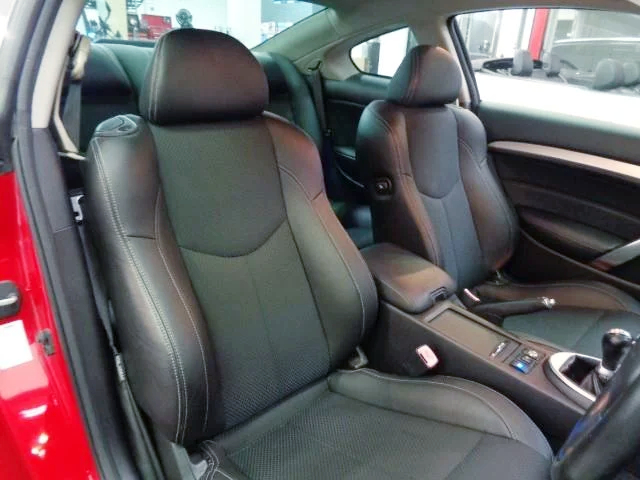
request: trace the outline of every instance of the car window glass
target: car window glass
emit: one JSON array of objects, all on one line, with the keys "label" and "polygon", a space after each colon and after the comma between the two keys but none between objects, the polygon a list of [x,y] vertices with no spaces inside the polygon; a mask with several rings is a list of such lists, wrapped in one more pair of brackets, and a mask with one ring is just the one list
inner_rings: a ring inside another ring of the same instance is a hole
[{"label": "car window glass", "polygon": [[604,120],[625,125],[636,125],[640,106],[640,16],[626,13],[573,9],[552,9],[542,8],[487,11],[460,15],[455,18],[471,60],[481,99],[572,115],[597,120]]},{"label": "car window glass", "polygon": [[8,22],[15,0],[4,0],[0,2],[0,47],[7,33]]},{"label": "car window glass", "polygon": [[417,44],[415,37],[409,28],[402,28],[368,40],[352,48],[351,53],[351,58],[356,67],[362,72],[377,75],[390,77],[394,75],[397,69],[408,51]]},{"label": "car window glass", "polygon": [[88,36],[94,41],[105,40],[155,41],[164,33],[170,30],[180,28],[197,28],[220,31],[232,35],[250,48],[256,46],[300,21],[325,8],[309,2],[288,0],[284,1],[272,0],[87,0],[77,27],[79,32]]}]

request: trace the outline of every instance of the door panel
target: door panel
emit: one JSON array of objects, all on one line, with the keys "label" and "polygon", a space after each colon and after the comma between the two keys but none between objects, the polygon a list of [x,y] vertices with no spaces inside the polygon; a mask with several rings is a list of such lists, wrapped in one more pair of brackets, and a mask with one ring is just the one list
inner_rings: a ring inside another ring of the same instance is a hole
[{"label": "door panel", "polygon": [[351,194],[362,200],[366,199],[366,193],[364,187],[362,168],[357,164],[355,153],[355,146],[357,129],[361,114],[368,104],[375,100],[385,98],[389,78],[363,74],[359,74],[342,81],[332,80],[325,80],[325,97],[328,127],[333,131],[336,164]]},{"label": "door panel", "polygon": [[486,127],[489,142],[503,140],[526,142],[557,147],[611,158],[635,164],[640,164],[640,135],[637,129],[605,122],[598,122],[569,115],[564,115],[482,100],[477,112]]},{"label": "door panel", "polygon": [[[523,110],[519,112],[512,107],[482,102],[478,113],[486,127],[491,155],[497,173],[519,216],[523,235],[519,246],[508,268],[513,273],[524,280],[538,281],[577,278],[589,278],[608,281],[637,294],[640,290],[640,256],[640,249],[624,247],[640,238],[640,182],[640,134],[629,129],[611,125],[579,121]],[[605,262],[609,258],[615,259],[610,263]]]}]

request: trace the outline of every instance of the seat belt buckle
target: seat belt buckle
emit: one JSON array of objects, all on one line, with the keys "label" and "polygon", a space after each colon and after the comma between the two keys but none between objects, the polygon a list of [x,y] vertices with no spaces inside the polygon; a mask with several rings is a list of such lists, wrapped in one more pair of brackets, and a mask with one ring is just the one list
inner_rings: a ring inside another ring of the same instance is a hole
[{"label": "seat belt buckle", "polygon": [[421,361],[424,365],[429,371],[435,368],[439,364],[439,360],[437,356],[433,350],[427,345],[425,344],[418,347],[415,351]]},{"label": "seat belt buckle", "polygon": [[350,369],[357,370],[365,367],[368,363],[368,359],[366,355],[360,346],[356,346],[356,351],[353,356],[349,359],[348,364]]}]

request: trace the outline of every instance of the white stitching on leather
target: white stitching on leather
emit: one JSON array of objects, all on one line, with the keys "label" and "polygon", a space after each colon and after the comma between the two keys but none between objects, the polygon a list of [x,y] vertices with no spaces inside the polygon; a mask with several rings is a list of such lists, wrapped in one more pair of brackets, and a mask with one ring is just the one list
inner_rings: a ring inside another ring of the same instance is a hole
[{"label": "white stitching on leather", "polygon": [[[156,199],[154,226],[157,241],[156,244],[166,270],[191,322],[197,339],[202,359],[204,374],[204,378],[206,397],[205,414],[203,424],[203,432],[206,428],[208,423],[209,403],[209,390],[207,366],[205,357],[203,344],[192,313],[191,309],[185,300],[183,292],[169,267],[163,248],[161,231],[159,227],[159,209],[161,193],[161,188],[158,188]],[[184,428],[182,438],[183,443],[187,426],[188,410],[188,400],[184,400],[187,405],[185,409]],[[188,393],[188,387],[185,383],[185,389]]]},{"label": "white stitching on leather", "polygon": [[[496,408],[493,407],[490,402],[484,399],[479,395],[464,388],[459,386],[425,379],[421,380],[401,379],[380,375],[368,369],[361,369],[357,370],[345,371],[341,370],[342,373],[359,373],[368,375],[377,378],[388,381],[401,383],[424,384],[429,384],[443,386],[464,392],[469,395],[474,397],[483,403],[501,420],[510,436],[516,440],[520,440],[511,429],[505,419]],[[491,391],[491,390],[483,386],[486,390]]]},{"label": "white stitching on leather", "polygon": [[[462,137],[460,128],[461,124],[458,118],[457,109],[460,107],[453,107],[451,110],[455,119],[459,142],[467,151],[470,156],[475,167],[482,181],[500,206],[504,213],[508,223],[508,231],[509,241],[508,250],[511,256],[515,247],[516,225],[514,225],[514,221],[512,213],[509,208],[506,198],[497,191],[498,185],[494,182],[493,186],[489,184],[488,180],[485,176],[480,164],[476,161],[476,157],[472,148]],[[486,151],[485,153],[485,161],[486,159]],[[466,188],[465,191],[466,196]]]},{"label": "white stitching on leather", "polygon": [[177,443],[181,419],[181,393],[176,364],[175,354],[171,343],[172,337],[169,333],[161,317],[158,306],[150,291],[146,288],[146,279],[145,279],[134,251],[130,246],[120,216],[110,180],[104,169],[102,151],[97,138],[91,143],[95,145],[96,157],[96,164],[99,173],[98,177],[107,195],[110,208],[112,222],[124,251],[128,253],[127,258],[137,274],[136,281],[142,292],[146,292],[145,300],[148,302],[157,324],[161,327],[160,330],[163,335],[163,341],[168,352],[176,384],[178,405],[178,417],[174,439]]},{"label": "white stitching on leather", "polygon": [[214,457],[208,447],[208,440],[201,443],[201,448],[203,452],[208,457],[207,461],[208,465],[204,473],[200,478],[203,480],[207,480],[211,477],[213,472],[217,466],[216,462],[217,456]]},{"label": "white stitching on leather", "polygon": [[219,458],[213,446],[210,441],[206,441],[202,443],[202,447],[207,453],[211,455],[211,458],[215,458],[214,468],[209,474],[205,480],[214,479],[217,473],[221,474],[228,479],[233,480],[231,476],[221,468],[221,463]]},{"label": "white stitching on leather", "polygon": [[291,177],[303,192],[305,200],[306,200],[320,221],[325,231],[328,235],[335,249],[345,266],[358,293],[361,308],[362,320],[361,333],[360,337],[363,338],[366,327],[366,312],[362,292],[361,292],[355,277],[350,267],[346,261],[333,236],[319,213],[310,198],[299,179],[288,169],[278,162],[279,169]]}]

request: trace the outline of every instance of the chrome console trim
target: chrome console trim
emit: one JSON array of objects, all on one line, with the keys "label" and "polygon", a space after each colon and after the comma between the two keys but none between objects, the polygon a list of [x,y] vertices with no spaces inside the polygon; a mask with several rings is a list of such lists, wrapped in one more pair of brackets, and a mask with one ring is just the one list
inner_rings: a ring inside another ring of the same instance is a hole
[{"label": "chrome console trim", "polygon": [[[567,378],[561,371],[562,366],[569,360],[576,355],[594,360],[599,363],[601,359],[585,355],[578,354],[571,352],[559,352],[552,355],[548,360],[547,364],[551,373],[550,378],[562,392],[563,386],[575,394],[569,397],[581,406],[586,409],[595,401],[595,396],[579,387],[579,386]],[[561,383],[554,382],[555,379]]]}]

